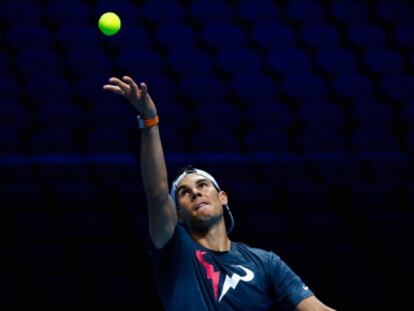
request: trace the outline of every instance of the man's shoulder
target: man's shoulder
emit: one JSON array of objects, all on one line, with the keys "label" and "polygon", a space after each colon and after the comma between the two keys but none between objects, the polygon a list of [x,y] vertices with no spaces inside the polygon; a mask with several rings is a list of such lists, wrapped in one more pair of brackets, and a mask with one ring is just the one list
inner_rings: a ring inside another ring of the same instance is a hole
[{"label": "man's shoulder", "polygon": [[234,243],[238,251],[243,253],[244,252],[249,253],[253,255],[258,256],[263,259],[268,260],[269,257],[275,255],[272,251],[261,248],[260,247],[252,246],[242,242],[232,242]]}]

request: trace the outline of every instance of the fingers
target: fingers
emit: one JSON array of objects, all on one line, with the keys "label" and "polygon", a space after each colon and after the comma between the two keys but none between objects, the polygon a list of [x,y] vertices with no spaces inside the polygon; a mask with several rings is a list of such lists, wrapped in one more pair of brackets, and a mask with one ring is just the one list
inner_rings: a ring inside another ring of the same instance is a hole
[{"label": "fingers", "polygon": [[138,94],[138,92],[139,90],[137,85],[131,77],[127,76],[123,76],[123,78],[122,79],[127,82],[129,86],[133,92],[133,93]]},{"label": "fingers", "polygon": [[[129,85],[121,80],[115,77],[111,77],[108,81],[113,84],[111,85],[114,86],[120,89],[122,92],[117,94],[125,95],[129,93],[131,89]],[[109,83],[108,85],[110,85]]]},{"label": "fingers", "polygon": [[111,77],[108,81],[112,84],[105,84],[103,87],[104,90],[108,90],[120,95],[126,95],[135,94],[141,97],[140,94],[144,97],[149,96],[148,92],[148,88],[146,84],[142,82],[140,84],[140,88],[138,88],[138,86],[132,78],[128,76],[124,76],[123,75],[122,80],[118,78],[114,77]]},{"label": "fingers", "polygon": [[143,82],[141,82],[140,85],[142,92],[144,95],[148,95],[148,89],[147,85]]},{"label": "fingers", "polygon": [[120,95],[124,95],[124,91],[122,90],[117,86],[112,85],[108,84],[104,85],[103,88],[104,90],[108,90]]}]

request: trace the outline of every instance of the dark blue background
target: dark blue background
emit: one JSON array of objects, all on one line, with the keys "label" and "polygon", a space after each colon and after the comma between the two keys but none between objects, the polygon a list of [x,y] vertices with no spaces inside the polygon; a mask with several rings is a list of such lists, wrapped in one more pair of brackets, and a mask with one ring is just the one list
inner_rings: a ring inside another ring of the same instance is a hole
[{"label": "dark blue background", "polygon": [[[142,309],[147,302],[154,309],[160,308],[145,251],[146,233],[146,202],[141,182],[139,156],[139,138],[134,109],[123,99],[101,89],[110,76],[131,75],[137,82],[145,81],[157,106],[161,121],[160,127],[170,180],[180,167],[190,163],[211,172],[228,193],[236,224],[232,239],[275,251],[299,274],[323,302],[339,310],[397,310],[408,302],[412,290],[414,175],[413,156],[414,144],[414,5],[409,1],[277,1],[26,1],[4,0],[0,2],[0,145],[1,251],[0,306],[19,306],[56,307],[106,306],[117,310]],[[107,11],[115,11],[123,21],[118,35],[108,37],[99,32],[97,24],[100,15]]]}]

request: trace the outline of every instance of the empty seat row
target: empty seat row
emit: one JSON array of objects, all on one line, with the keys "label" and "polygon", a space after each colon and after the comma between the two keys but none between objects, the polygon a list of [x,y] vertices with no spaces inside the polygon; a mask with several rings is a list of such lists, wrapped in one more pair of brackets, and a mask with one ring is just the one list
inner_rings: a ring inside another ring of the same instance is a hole
[{"label": "empty seat row", "polygon": [[[321,24],[306,26],[297,30],[288,24],[263,22],[256,24],[249,30],[245,30],[237,24],[226,22],[215,23],[211,22],[200,29],[196,29],[190,24],[183,23],[161,24],[154,30],[143,25],[126,26],[114,37],[105,37],[97,30],[95,25],[63,25],[54,31],[46,26],[16,26],[9,29],[5,34],[5,48],[23,49],[30,48],[49,48],[59,46],[67,50],[73,50],[82,47],[122,50],[131,47],[152,47],[157,45],[162,48],[195,47],[201,44],[214,50],[232,47],[239,48],[254,45],[259,48],[266,49],[273,47],[293,46],[306,46],[310,48],[339,47],[345,46],[364,49],[377,48],[385,48],[391,45],[397,48],[411,48],[413,44],[412,34],[414,30],[413,25],[398,25],[393,28],[389,37],[387,29],[375,24],[350,26],[343,32],[339,28],[328,24]],[[138,37],[140,40],[131,40]]]},{"label": "empty seat row", "polygon": [[409,2],[401,1],[379,1],[374,7],[357,1],[335,1],[326,5],[313,1],[293,1],[282,4],[277,4],[272,1],[260,1],[256,2],[242,1],[234,5],[220,1],[196,1],[182,6],[179,2],[150,2],[138,5],[132,1],[120,1],[116,3],[101,0],[95,3],[87,3],[80,1],[50,1],[44,4],[33,1],[21,1],[17,3],[9,0],[4,2],[1,9],[11,13],[6,20],[10,23],[26,23],[24,12],[30,13],[25,16],[30,16],[30,22],[41,23],[45,16],[55,23],[63,23],[72,21],[74,16],[78,22],[86,23],[101,12],[106,11],[110,8],[123,16],[127,22],[138,23],[142,20],[153,23],[160,23],[164,21],[177,21],[191,18],[201,23],[210,21],[239,20],[245,22],[252,23],[263,20],[276,20],[288,17],[292,22],[309,23],[314,23],[326,20],[330,15],[338,22],[349,23],[365,23],[370,20],[377,19],[385,23],[409,22],[412,17],[414,8]]}]

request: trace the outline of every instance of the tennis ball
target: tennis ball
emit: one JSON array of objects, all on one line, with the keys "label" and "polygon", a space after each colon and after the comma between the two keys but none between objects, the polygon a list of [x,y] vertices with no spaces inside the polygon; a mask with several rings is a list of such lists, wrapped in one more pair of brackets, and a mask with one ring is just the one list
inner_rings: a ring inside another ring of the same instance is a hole
[{"label": "tennis ball", "polygon": [[107,12],[103,14],[102,14],[98,22],[98,26],[102,33],[109,36],[114,35],[120,30],[121,26],[121,21],[118,15],[112,12]]}]

